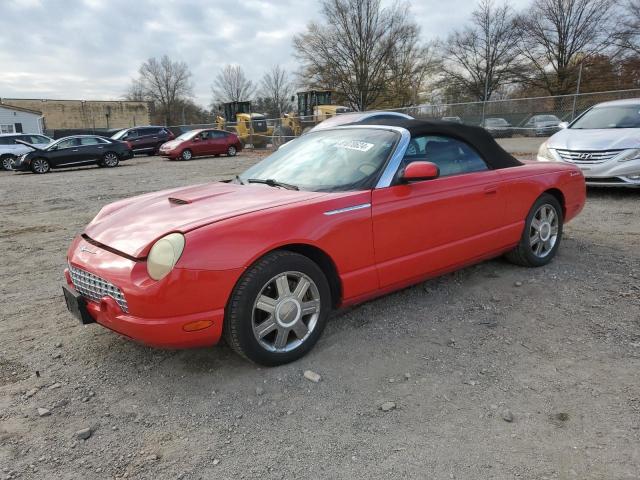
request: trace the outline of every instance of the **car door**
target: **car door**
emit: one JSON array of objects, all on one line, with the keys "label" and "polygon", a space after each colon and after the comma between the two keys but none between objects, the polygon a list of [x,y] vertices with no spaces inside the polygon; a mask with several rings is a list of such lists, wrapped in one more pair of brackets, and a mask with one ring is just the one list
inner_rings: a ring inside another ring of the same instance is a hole
[{"label": "car door", "polygon": [[440,177],[404,185],[396,181],[390,187],[375,189],[372,194],[372,216],[376,262],[382,288],[400,284],[456,268],[488,255],[501,247],[500,231],[504,224],[504,193],[497,172],[489,169],[488,165],[473,148],[462,141],[442,136],[425,136],[412,139],[399,171],[412,161],[431,161],[440,167]]},{"label": "car door", "polygon": [[130,143],[134,152],[138,151],[143,150],[143,140],[140,134],[141,129],[131,129],[122,139]]},{"label": "car door", "polygon": [[97,137],[80,137],[80,149],[81,157],[82,161],[93,162],[100,160],[103,156],[105,152],[105,144],[102,140]]},{"label": "car door", "polygon": [[195,135],[192,140],[190,148],[194,156],[198,156],[205,155],[207,150],[208,135],[208,131],[202,131]]},{"label": "car door", "polygon": [[54,148],[48,151],[47,157],[52,167],[57,167],[68,166],[83,162],[84,160],[83,153],[80,149],[80,141],[78,137],[72,137],[63,139],[52,147]]},{"label": "car door", "polygon": [[211,144],[211,154],[223,154],[227,152],[229,142],[229,138],[225,132],[219,131],[211,131],[211,137],[212,135]]}]

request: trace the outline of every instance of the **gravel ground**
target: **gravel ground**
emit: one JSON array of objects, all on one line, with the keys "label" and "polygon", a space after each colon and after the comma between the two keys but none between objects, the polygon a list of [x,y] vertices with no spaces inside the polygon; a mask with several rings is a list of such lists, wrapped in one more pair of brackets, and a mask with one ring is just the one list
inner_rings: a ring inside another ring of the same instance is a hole
[{"label": "gravel ground", "polygon": [[[548,267],[527,270],[497,259],[415,286],[335,315],[315,349],[305,358],[288,366],[266,369],[243,361],[225,346],[187,351],[162,351],[138,345],[96,325],[80,326],[65,309],[60,288],[66,248],[71,240],[105,203],[148,191],[230,177],[254,162],[256,155],[233,158],[205,159],[177,163],[150,157],[139,157],[114,170],[84,168],[43,175],[0,173],[1,206],[0,325],[0,478],[85,479],[119,478],[164,479],[258,478],[263,479],[335,478],[406,479],[637,479],[640,471],[640,248],[640,191],[591,190],[583,215],[568,225],[560,253]],[[322,376],[318,384],[303,376],[308,369]]]}]

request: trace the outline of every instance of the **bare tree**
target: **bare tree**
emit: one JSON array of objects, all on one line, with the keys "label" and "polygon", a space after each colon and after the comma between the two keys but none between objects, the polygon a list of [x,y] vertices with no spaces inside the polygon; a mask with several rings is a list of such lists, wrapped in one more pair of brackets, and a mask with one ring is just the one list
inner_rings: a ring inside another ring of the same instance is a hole
[{"label": "bare tree", "polygon": [[615,43],[621,50],[623,57],[627,53],[640,55],[640,1],[636,0],[626,0],[619,23],[620,27],[619,31],[615,35]]},{"label": "bare tree", "polygon": [[252,81],[247,79],[241,66],[237,65],[227,65],[221,69],[216,77],[212,86],[213,101],[213,105],[224,102],[246,101],[251,99],[255,91],[254,85]]},{"label": "bare tree", "polygon": [[602,52],[611,45],[617,28],[613,23],[613,12],[618,0],[535,0],[528,12],[519,19],[518,27],[522,34],[519,44],[520,53],[529,63],[530,73],[522,76],[522,82],[531,87],[540,88],[552,95],[557,95],[571,93],[575,85],[580,64],[587,62],[597,54]]},{"label": "bare tree", "polygon": [[185,62],[172,61],[166,54],[159,59],[150,58],[142,64],[139,70],[139,78],[133,81],[126,96],[135,99],[142,99],[153,102],[156,108],[164,117],[166,124],[172,124],[178,120],[176,106],[180,102],[192,96],[191,73]]},{"label": "bare tree", "polygon": [[443,42],[438,43],[442,60],[442,83],[468,93],[471,99],[483,101],[488,100],[496,90],[513,81],[514,73],[519,67],[519,59],[517,47],[518,32],[515,26],[515,14],[509,4],[496,5],[494,0],[481,0],[472,14],[471,25],[453,33]]},{"label": "bare tree", "polygon": [[293,86],[286,71],[278,65],[274,65],[269,71],[265,73],[262,79],[260,92],[263,99],[267,99],[275,108],[279,116],[291,109],[291,103],[290,98],[293,92]]},{"label": "bare tree", "polygon": [[422,45],[419,38],[420,34],[419,28],[408,27],[407,33],[394,47],[395,54],[390,58],[388,72],[388,79],[386,83],[388,100],[385,106],[394,107],[405,107],[420,103],[420,95],[427,79],[433,72],[438,62],[434,55],[434,49],[432,45]]},{"label": "bare tree", "polygon": [[134,79],[123,96],[124,99],[130,101],[148,101],[149,99],[146,94],[145,90],[142,84],[138,79]]},{"label": "bare tree", "polygon": [[336,89],[345,97],[348,103],[359,110],[364,110],[376,104],[379,98],[384,98],[390,73],[390,64],[397,47],[407,35],[412,35],[418,27],[409,20],[407,4],[395,3],[386,8],[382,8],[380,0],[323,0],[321,10],[323,18],[322,22],[310,22],[306,32],[295,36],[293,41],[296,55],[303,65],[301,75],[307,86]]}]

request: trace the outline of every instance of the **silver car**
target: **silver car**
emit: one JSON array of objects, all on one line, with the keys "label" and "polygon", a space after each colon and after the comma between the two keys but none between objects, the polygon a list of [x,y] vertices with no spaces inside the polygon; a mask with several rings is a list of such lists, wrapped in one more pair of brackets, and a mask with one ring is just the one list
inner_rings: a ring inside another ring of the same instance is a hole
[{"label": "silver car", "polygon": [[14,161],[20,156],[33,150],[27,146],[21,143],[18,143],[14,140],[19,140],[38,146],[42,146],[53,142],[53,139],[41,134],[12,133],[14,134],[0,134],[0,168],[6,170],[11,170]]},{"label": "silver car", "polygon": [[570,124],[561,124],[562,130],[556,133],[540,146],[537,157],[537,161],[560,161],[576,164],[582,171],[588,185],[640,187],[640,99],[629,99],[601,103],[588,110]]},{"label": "silver car", "polygon": [[377,120],[410,119],[414,117],[403,113],[390,111],[366,111],[364,112],[350,112],[334,116],[323,121],[315,126],[308,132],[328,129],[347,124],[367,123],[368,121]]}]

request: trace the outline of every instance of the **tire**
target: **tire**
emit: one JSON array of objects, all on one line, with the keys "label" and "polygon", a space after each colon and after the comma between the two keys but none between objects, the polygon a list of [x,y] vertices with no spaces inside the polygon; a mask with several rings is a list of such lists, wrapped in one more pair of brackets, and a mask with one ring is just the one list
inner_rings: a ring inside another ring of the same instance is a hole
[{"label": "tire", "polygon": [[[329,284],[322,270],[308,257],[295,253],[281,250],[272,252],[257,260],[243,275],[235,286],[226,309],[223,330],[223,335],[230,348],[247,359],[264,366],[274,366],[288,363],[300,358],[313,348],[325,328],[332,304]],[[297,287],[307,285],[301,295],[296,293]],[[302,309],[305,304],[310,313],[303,313]]]},{"label": "tire", "polygon": [[107,168],[113,168],[118,166],[119,164],[119,159],[118,155],[114,152],[106,152],[103,156],[101,160],[102,166],[103,166]]},{"label": "tire", "polygon": [[237,149],[234,145],[230,145],[227,150],[227,156],[230,157],[234,157],[237,153]]},{"label": "tire", "polygon": [[13,163],[16,159],[17,158],[13,155],[6,155],[1,158],[0,163],[0,168],[4,170],[12,170],[12,167]]},{"label": "tire", "polygon": [[37,157],[31,161],[31,170],[33,173],[40,174],[48,173],[50,170],[50,165],[47,159],[41,157]]},{"label": "tire", "polygon": [[539,267],[548,264],[556,254],[561,242],[563,230],[563,212],[559,201],[552,194],[544,193],[535,201],[527,216],[523,233],[520,242],[516,248],[504,256],[513,264],[529,267]]},{"label": "tire", "polygon": [[193,157],[192,151],[189,149],[185,149],[181,154],[179,158],[181,159],[179,160],[187,161],[192,159]]}]

